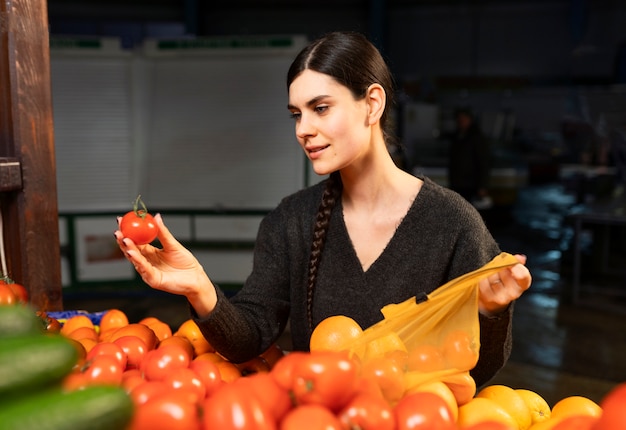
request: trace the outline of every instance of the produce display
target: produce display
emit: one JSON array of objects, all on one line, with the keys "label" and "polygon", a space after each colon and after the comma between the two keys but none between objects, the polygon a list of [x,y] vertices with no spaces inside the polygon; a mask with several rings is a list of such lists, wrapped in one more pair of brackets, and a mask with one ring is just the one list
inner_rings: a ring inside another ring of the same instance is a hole
[{"label": "produce display", "polygon": [[246,363],[233,363],[218,354],[206,340],[191,318],[175,329],[153,316],[132,322],[120,309],[103,310],[96,323],[87,315],[79,313],[55,323],[52,313],[38,312],[14,297],[0,303],[0,429],[98,429],[159,430],[260,429],[293,430],[298,429],[385,430],[428,429],[453,430],[613,430],[626,428],[626,384],[619,384],[598,404],[582,396],[565,397],[551,407],[538,393],[519,387],[492,385],[477,389],[469,373],[444,371],[454,366],[465,368],[476,359],[472,349],[457,332],[443,343],[422,348],[408,347],[398,335],[374,339],[357,354],[351,348],[364,332],[353,320],[344,316],[331,317],[317,326],[311,339],[311,352],[286,352],[276,345]]}]

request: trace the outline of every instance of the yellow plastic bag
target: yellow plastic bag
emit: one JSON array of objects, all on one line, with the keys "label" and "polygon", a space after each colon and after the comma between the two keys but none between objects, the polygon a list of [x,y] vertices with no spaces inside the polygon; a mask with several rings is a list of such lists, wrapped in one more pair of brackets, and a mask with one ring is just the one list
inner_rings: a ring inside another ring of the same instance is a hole
[{"label": "yellow plastic bag", "polygon": [[381,309],[384,319],[363,331],[362,335],[350,345],[349,351],[364,363],[377,356],[397,353],[404,354],[406,361],[405,379],[408,390],[418,385],[435,380],[448,381],[451,385],[468,380],[470,370],[475,366],[478,359],[480,340],[478,301],[478,281],[491,274],[519,263],[512,254],[501,253],[483,267],[452,280],[438,288],[427,296],[427,300],[417,303],[415,296],[401,303],[387,305]]}]

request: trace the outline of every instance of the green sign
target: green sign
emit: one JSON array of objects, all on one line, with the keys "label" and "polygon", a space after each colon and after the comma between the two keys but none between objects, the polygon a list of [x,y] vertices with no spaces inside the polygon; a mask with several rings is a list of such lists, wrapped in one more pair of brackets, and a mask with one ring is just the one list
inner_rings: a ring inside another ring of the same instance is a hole
[{"label": "green sign", "polygon": [[102,49],[102,43],[100,39],[84,39],[62,38],[50,38],[50,48],[53,49]]},{"label": "green sign", "polygon": [[161,50],[188,49],[216,49],[251,48],[287,48],[293,46],[293,40],[289,37],[282,37],[278,38],[215,38],[199,39],[163,40],[158,42],[157,48]]}]

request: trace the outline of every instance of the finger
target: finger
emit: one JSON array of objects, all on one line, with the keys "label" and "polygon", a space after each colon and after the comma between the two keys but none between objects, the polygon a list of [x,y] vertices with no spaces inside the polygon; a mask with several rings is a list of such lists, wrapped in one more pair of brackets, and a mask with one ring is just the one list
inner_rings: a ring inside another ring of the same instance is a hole
[{"label": "finger", "polygon": [[152,266],[142,253],[135,249],[136,250],[129,250],[128,252],[129,260],[133,265],[135,269],[145,283],[153,288],[159,288],[160,284],[161,276],[162,276],[160,272]]},{"label": "finger", "polygon": [[502,284],[502,280],[500,274],[500,272],[493,274],[488,276],[487,279],[490,285]]},{"label": "finger", "polygon": [[522,254],[515,254],[514,257],[521,263],[519,264],[525,265],[527,261],[527,256]]},{"label": "finger", "polygon": [[158,238],[164,250],[168,248],[176,247],[181,246],[179,242],[176,239],[171,233],[164,223],[161,214],[155,214],[154,218],[159,228]]},{"label": "finger", "polygon": [[511,267],[509,271],[511,277],[523,291],[527,290],[530,286],[532,282],[532,276],[530,272],[527,267],[521,264]]}]

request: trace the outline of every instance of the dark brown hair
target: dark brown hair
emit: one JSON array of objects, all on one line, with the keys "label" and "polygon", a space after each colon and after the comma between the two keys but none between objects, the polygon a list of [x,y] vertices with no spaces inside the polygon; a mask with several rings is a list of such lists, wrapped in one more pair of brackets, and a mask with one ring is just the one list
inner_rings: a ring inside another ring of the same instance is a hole
[{"label": "dark brown hair", "polygon": [[[388,116],[389,106],[393,105],[393,95],[394,85],[392,75],[386,63],[377,48],[362,34],[354,32],[332,32],[312,42],[299,53],[290,66],[287,77],[287,89],[302,71],[307,69],[328,75],[349,89],[356,100],[363,100],[370,85],[376,83],[382,86],[386,94],[387,104],[380,120],[381,127],[385,141],[389,143],[392,139],[391,125]],[[308,269],[307,304],[307,315],[310,331],[313,331],[312,311],[313,295],[329,222],[332,210],[341,195],[342,186],[339,172],[333,172],[329,177],[316,217]]]}]

